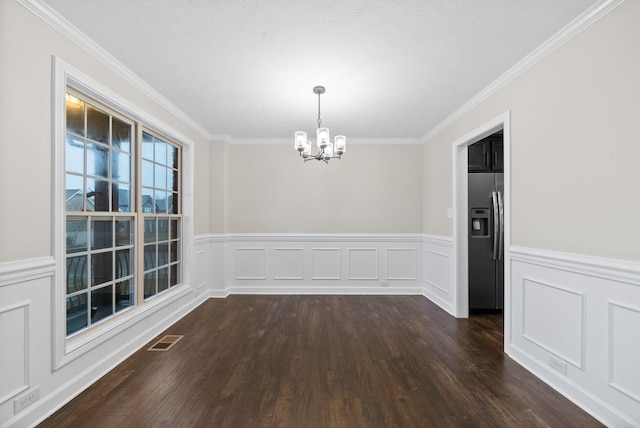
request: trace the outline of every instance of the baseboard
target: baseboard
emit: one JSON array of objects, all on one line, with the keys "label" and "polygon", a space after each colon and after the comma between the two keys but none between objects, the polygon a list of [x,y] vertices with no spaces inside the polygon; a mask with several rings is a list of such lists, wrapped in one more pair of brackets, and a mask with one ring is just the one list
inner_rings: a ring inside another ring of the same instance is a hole
[{"label": "baseboard", "polygon": [[432,302],[451,315],[455,317],[455,309],[451,303],[441,298],[435,294],[427,288],[423,288],[421,294],[426,298]]},{"label": "baseboard", "polygon": [[593,394],[566,378],[562,378],[558,376],[552,371],[543,366],[533,359],[528,357],[526,353],[517,346],[511,345],[508,355],[512,359],[532,373],[565,397],[606,426],[619,428],[626,427],[630,428],[637,427],[637,423],[624,415],[603,401]]},{"label": "baseboard", "polygon": [[421,290],[416,287],[346,287],[294,287],[272,286],[233,286],[227,289],[229,294],[246,294],[269,295],[422,295]]},{"label": "baseboard", "polygon": [[226,288],[222,290],[214,290],[212,289],[208,291],[208,293],[207,297],[210,298],[224,298],[228,297],[231,293],[230,288]]}]

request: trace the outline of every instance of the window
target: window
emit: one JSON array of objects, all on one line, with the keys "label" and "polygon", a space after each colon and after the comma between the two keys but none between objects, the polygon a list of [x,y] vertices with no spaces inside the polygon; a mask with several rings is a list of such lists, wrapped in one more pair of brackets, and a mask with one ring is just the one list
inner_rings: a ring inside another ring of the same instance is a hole
[{"label": "window", "polygon": [[180,233],[181,227],[179,195],[179,178],[180,152],[177,147],[143,130],[142,135],[142,169],[141,204],[144,230],[143,234],[144,246],[144,299],[149,298],[169,288],[178,284],[180,277]]},{"label": "window", "polygon": [[181,205],[181,147],[168,139],[143,128],[143,125],[115,112],[68,87],[66,95],[65,162],[65,184],[66,332],[67,336],[74,335],[135,306],[143,305],[149,299],[181,283],[182,212]]}]

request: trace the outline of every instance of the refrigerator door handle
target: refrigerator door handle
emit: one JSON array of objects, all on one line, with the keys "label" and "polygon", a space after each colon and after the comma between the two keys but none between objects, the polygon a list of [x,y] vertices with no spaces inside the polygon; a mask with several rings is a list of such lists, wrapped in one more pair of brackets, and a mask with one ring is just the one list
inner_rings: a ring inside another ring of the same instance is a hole
[{"label": "refrigerator door handle", "polygon": [[498,247],[499,235],[499,231],[500,227],[499,225],[500,219],[499,221],[498,199],[496,191],[492,191],[491,195],[493,211],[493,231],[492,254],[492,260],[498,260],[499,251]]},{"label": "refrigerator door handle", "polygon": [[499,246],[498,253],[498,260],[503,257],[504,249],[503,247],[504,243],[504,206],[503,201],[502,192],[498,191],[497,194],[498,201],[499,221],[499,233],[498,248]]}]

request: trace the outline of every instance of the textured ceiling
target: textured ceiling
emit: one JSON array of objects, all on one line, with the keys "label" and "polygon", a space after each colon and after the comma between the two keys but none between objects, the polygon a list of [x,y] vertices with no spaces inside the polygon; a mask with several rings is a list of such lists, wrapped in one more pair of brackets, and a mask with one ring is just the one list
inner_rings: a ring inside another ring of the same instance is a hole
[{"label": "textured ceiling", "polygon": [[453,112],[596,2],[591,0],[252,0],[42,0],[190,117],[212,135],[227,135],[233,138],[291,138],[296,130],[312,131],[316,128],[317,99],[311,88],[323,84],[328,90],[322,97],[322,124],[350,138],[421,138]]}]

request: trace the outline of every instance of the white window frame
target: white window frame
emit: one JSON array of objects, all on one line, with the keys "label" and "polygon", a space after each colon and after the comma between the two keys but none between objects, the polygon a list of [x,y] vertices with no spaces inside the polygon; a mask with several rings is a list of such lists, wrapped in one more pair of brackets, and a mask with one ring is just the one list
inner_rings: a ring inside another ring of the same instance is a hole
[{"label": "white window frame", "polygon": [[[53,57],[52,72],[52,104],[53,184],[52,195],[53,223],[52,250],[55,261],[55,268],[52,310],[53,348],[53,370],[60,368],[134,325],[153,313],[174,302],[192,291],[190,274],[191,270],[193,239],[193,141],[124,98],[57,57]],[[64,273],[66,268],[65,221],[66,209],[64,201],[65,189],[65,131],[66,93],[69,86],[120,114],[124,115],[147,128],[170,139],[182,147],[182,230],[183,236],[182,247],[182,284],[174,287],[148,301],[137,305],[111,320],[106,320],[80,335],[67,338],[66,331],[66,286]]]}]

